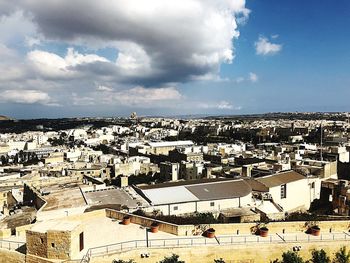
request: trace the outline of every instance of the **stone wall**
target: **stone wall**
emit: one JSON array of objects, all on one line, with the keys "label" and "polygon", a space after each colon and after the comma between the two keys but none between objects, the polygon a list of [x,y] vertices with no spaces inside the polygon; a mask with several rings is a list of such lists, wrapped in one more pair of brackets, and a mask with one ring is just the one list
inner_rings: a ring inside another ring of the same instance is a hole
[{"label": "stone wall", "polygon": [[47,258],[52,259],[70,259],[71,237],[71,232],[69,231],[55,231],[49,230],[51,231],[47,231]]},{"label": "stone wall", "polygon": [[70,259],[71,241],[71,231],[56,231],[50,230],[45,233],[30,231],[29,229],[26,233],[27,249],[27,254],[50,259]]},{"label": "stone wall", "polygon": [[38,191],[33,188],[33,186],[30,186],[26,184],[24,184],[24,190],[23,201],[26,202],[33,202],[34,205],[37,210],[39,210],[45,206],[46,202],[42,197]]},{"label": "stone wall", "polygon": [[36,232],[28,230],[27,229],[26,234],[26,235],[27,254],[29,254],[45,258],[47,258],[48,251],[47,250],[47,234],[45,233]]},{"label": "stone wall", "polygon": [[[198,229],[214,228],[216,231],[216,235],[250,234],[256,225],[256,223],[237,223],[215,224],[191,225],[178,225],[156,220],[149,218],[126,213],[110,209],[106,209],[106,217],[122,220],[125,215],[131,215],[131,222],[137,224],[149,227],[153,222],[157,221],[160,225],[159,230],[165,232],[180,236],[189,236],[198,234]],[[272,233],[293,233],[304,232],[308,229],[306,221],[296,221],[294,222],[272,222],[267,224],[267,226]],[[350,220],[344,220],[342,221],[322,221],[316,222],[319,226],[322,232],[337,232],[348,231],[350,228]]]},{"label": "stone wall", "polygon": [[29,263],[52,263],[55,262],[44,258],[32,255],[27,255],[26,257],[26,261],[24,262]]},{"label": "stone wall", "polygon": [[[301,249],[299,253],[304,259],[310,259],[312,250],[317,249],[324,249],[331,258],[331,260],[334,256],[334,253],[344,246],[348,246],[348,242],[328,242],[306,243],[293,243],[265,244],[230,245],[226,246],[222,245],[210,246],[182,247],[181,248],[143,249],[134,250],[118,254],[102,257],[93,257],[89,263],[110,263],[114,259],[128,260],[133,258],[136,262],[151,263],[158,262],[167,257],[171,256],[173,253],[179,255],[181,260],[185,261],[187,263],[195,262],[202,263],[213,263],[215,259],[223,258],[226,263],[267,263],[281,257],[282,253],[290,250],[295,246],[301,246]],[[149,258],[141,258],[141,253],[149,253]]]},{"label": "stone wall", "polygon": [[178,235],[178,230],[179,226],[177,225],[162,221],[156,220],[149,218],[131,214],[121,212],[116,210],[106,209],[106,216],[110,218],[113,218],[118,220],[122,220],[124,216],[129,215],[131,218],[131,223],[138,224],[146,227],[150,227],[153,222],[158,222],[159,224],[159,230],[168,233],[176,235]]},{"label": "stone wall", "polygon": [[[213,224],[203,225],[200,227],[192,225],[179,225],[177,235],[182,236],[189,236],[196,232],[198,228],[202,229],[206,228],[214,228],[216,231],[216,235],[221,235],[244,234],[251,234],[253,229],[257,225],[254,223],[234,223],[230,224]],[[266,225],[271,233],[296,233],[305,232],[307,229],[307,222],[303,221],[296,221],[294,222],[271,222]],[[321,228],[321,232],[337,232],[348,231],[350,228],[350,223],[349,219],[344,221],[321,221],[317,222],[318,226]]]},{"label": "stone wall", "polygon": [[15,251],[11,251],[4,249],[0,249],[0,263],[24,263],[25,261],[25,255]]}]

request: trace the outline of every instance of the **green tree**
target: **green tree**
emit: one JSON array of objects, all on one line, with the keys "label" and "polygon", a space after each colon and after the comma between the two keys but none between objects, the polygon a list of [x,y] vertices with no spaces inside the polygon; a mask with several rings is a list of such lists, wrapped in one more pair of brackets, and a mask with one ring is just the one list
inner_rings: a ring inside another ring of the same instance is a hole
[{"label": "green tree", "polygon": [[171,255],[173,256],[167,257],[166,257],[161,261],[158,263],[185,263],[185,261],[183,261],[179,260],[179,255],[173,254]]},{"label": "green tree", "polygon": [[287,251],[289,252],[284,252],[282,255],[282,260],[280,261],[277,259],[273,261],[269,261],[272,263],[305,263],[303,259],[295,252],[291,251]]},{"label": "green tree", "polygon": [[329,263],[331,262],[329,257],[328,257],[326,252],[322,249],[320,250],[313,250],[312,253],[312,257],[310,261],[310,262],[315,263]]},{"label": "green tree", "polygon": [[113,260],[113,263],[137,263],[133,260],[131,259],[129,260]]},{"label": "green tree", "polygon": [[336,251],[335,257],[333,261],[333,263],[350,263],[350,252],[348,251],[347,250],[345,246],[343,247],[337,252]]}]

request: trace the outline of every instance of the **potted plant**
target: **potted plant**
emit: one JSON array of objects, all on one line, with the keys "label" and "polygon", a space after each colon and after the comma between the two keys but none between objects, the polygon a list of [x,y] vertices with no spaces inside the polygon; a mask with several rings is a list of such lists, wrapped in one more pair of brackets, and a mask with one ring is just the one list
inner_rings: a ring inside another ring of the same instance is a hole
[{"label": "potted plant", "polygon": [[205,233],[206,233],[206,237],[209,238],[214,238],[215,236],[215,229],[214,228],[211,228],[207,229]]},{"label": "potted plant", "polygon": [[251,228],[252,233],[256,235],[261,235],[259,236],[264,237],[268,236],[268,232],[269,230],[266,225],[265,223],[257,223],[257,225]]},{"label": "potted plant", "polygon": [[258,228],[258,232],[261,237],[267,237],[268,235],[268,233],[269,229],[265,226],[260,227]]},{"label": "potted plant", "polygon": [[123,218],[122,223],[124,225],[129,225],[131,221],[131,217],[129,215],[125,215]]},{"label": "potted plant", "polygon": [[310,231],[309,231],[311,235],[315,236],[319,236],[320,234],[320,227],[318,225],[314,225],[310,227]]},{"label": "potted plant", "polygon": [[159,229],[159,223],[158,222],[154,222],[151,224],[150,231],[153,233],[157,233]]}]

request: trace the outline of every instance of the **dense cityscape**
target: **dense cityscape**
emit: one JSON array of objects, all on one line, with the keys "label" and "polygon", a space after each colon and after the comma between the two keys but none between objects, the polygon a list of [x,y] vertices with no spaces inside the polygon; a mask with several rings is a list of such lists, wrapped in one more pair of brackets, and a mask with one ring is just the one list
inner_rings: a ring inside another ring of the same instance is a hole
[{"label": "dense cityscape", "polygon": [[0,0],[0,263],[350,263],[350,0],[268,0]]},{"label": "dense cityscape", "polygon": [[[350,177],[349,150],[350,125],[347,113],[273,113],[258,115],[185,118],[138,117],[134,111],[129,118],[88,118],[45,120],[14,120],[4,117],[0,124],[1,133],[0,220],[1,246],[5,249],[22,251],[30,262],[51,262],[48,260],[69,260],[64,262],[111,262],[116,258],[127,260],[140,258],[133,251],[140,251],[144,262],[156,262],[164,249],[174,247],[178,255],[192,259],[182,247],[205,246],[212,261],[223,262],[231,245],[243,245],[249,243],[260,246],[286,244],[295,251],[302,247],[323,241],[328,243],[341,244],[348,242]],[[210,251],[219,245],[223,250]],[[241,259],[250,259],[248,254]],[[275,256],[272,252],[269,259]]]}]

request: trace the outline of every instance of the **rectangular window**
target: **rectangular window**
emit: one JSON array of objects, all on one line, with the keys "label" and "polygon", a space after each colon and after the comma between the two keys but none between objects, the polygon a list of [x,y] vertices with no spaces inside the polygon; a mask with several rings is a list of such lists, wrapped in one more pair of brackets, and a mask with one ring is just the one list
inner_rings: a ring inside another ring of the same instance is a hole
[{"label": "rectangular window", "polygon": [[84,248],[84,234],[82,231],[79,235],[79,248],[81,252]]},{"label": "rectangular window", "polygon": [[210,206],[212,207],[215,206],[215,202],[210,202]]},{"label": "rectangular window", "polygon": [[281,199],[287,198],[286,197],[286,184],[282,185],[281,186]]},{"label": "rectangular window", "polygon": [[174,206],[173,209],[175,211],[179,210],[178,209],[178,206]]}]

